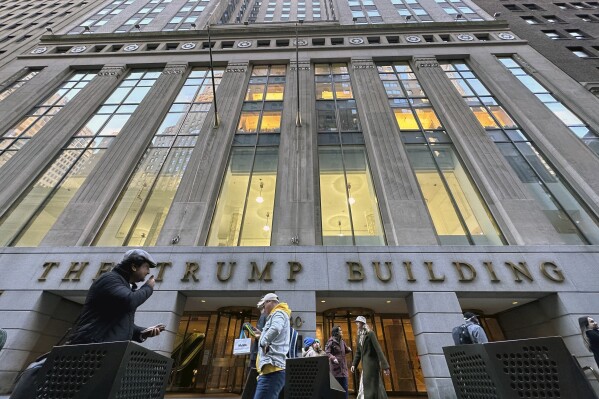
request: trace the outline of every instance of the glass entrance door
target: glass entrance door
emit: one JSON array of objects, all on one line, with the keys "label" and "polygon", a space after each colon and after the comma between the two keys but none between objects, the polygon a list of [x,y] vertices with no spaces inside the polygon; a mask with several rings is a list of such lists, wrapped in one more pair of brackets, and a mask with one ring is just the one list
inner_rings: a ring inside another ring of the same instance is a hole
[{"label": "glass entrance door", "polygon": [[221,309],[214,313],[186,313],[181,319],[172,356],[174,362],[169,391],[176,391],[211,393],[241,393],[245,384],[249,356],[236,356],[232,354],[234,340],[239,337],[242,325],[247,322],[255,325],[259,315],[256,308],[229,307]]},{"label": "glass entrance door", "polygon": [[[324,344],[328,340],[335,325],[340,325],[345,333],[343,338],[354,351],[357,346],[357,329],[354,321],[357,316],[361,315],[365,317],[371,328],[375,332],[391,368],[391,377],[384,377],[385,386],[388,393],[393,394],[418,395],[422,394],[426,395],[426,389],[422,372],[418,358],[412,327],[408,315],[382,314],[375,314],[372,310],[356,308],[339,308],[326,311],[317,316],[317,336]],[[357,373],[349,376],[349,391],[355,393],[359,382]],[[347,356],[348,368],[353,360],[353,353]]]}]

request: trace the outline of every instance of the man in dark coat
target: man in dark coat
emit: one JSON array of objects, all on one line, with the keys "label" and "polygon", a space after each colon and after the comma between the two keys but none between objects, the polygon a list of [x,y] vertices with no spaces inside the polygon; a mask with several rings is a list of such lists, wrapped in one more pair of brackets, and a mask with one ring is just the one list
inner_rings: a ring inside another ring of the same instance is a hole
[{"label": "man in dark coat", "polygon": [[332,330],[332,335],[329,339],[325,347],[325,351],[329,359],[330,372],[340,384],[346,392],[346,399],[348,396],[348,370],[346,358],[346,354],[352,351],[350,347],[348,347],[342,337],[342,330],[340,326],[335,326]]},{"label": "man in dark coat", "polygon": [[138,327],[134,323],[135,310],[141,305],[152,295],[155,282],[154,275],[138,290],[136,284],[144,281],[151,268],[156,267],[156,263],[148,252],[140,249],[134,249],[125,253],[123,259],[114,269],[98,278],[91,286],[81,313],[67,340],[67,344],[82,344],[132,340],[138,342],[143,342],[146,338],[158,335],[164,330],[165,326],[161,324],[147,328]]},{"label": "man in dark coat", "polygon": [[363,387],[363,397],[361,389],[357,398],[370,399],[387,399],[387,396],[380,370],[383,369],[386,376],[390,374],[389,365],[374,332],[368,327],[365,317],[360,316],[356,318],[356,322],[358,329],[358,343],[356,352],[351,369],[352,374],[362,360],[362,378],[360,388]]}]

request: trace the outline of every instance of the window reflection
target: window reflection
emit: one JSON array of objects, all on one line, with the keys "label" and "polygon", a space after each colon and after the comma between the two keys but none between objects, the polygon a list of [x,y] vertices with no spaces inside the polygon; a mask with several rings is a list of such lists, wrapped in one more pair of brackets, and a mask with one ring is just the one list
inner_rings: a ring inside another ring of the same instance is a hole
[{"label": "window reflection", "polygon": [[[463,165],[440,121],[407,62],[377,66],[380,74],[384,75],[385,83],[389,82],[393,75],[403,94],[398,98],[390,97],[390,103],[401,131],[401,137],[406,147],[409,159],[440,242],[446,245],[504,245],[504,240],[491,214]],[[485,116],[489,119],[488,113],[484,112]]]},{"label": "window reflection", "polygon": [[[316,104],[317,114],[317,126],[320,133],[319,142],[319,157],[322,237],[324,245],[385,245],[385,238],[366,152],[364,145],[343,145],[347,142],[363,142],[356,103],[354,99],[346,64],[315,64],[315,82],[317,89],[326,87],[317,98]],[[336,83],[318,83],[323,81]]]},{"label": "window reflection", "polygon": [[[0,137],[0,167],[33,137],[73,98],[96,76],[97,72],[93,71],[82,71],[72,75],[61,87],[43,101],[30,110],[26,116],[13,127]],[[22,81],[23,84],[34,75],[28,74]],[[19,137],[19,141],[14,139]],[[7,92],[11,90],[10,87]]]},{"label": "window reflection", "polygon": [[[481,123],[522,182],[528,188],[549,221],[566,244],[594,244],[599,243],[599,222],[596,217],[586,206],[573,189],[566,184],[541,153],[533,144],[510,116],[489,93],[467,64],[452,62],[445,62],[440,65],[454,83],[468,77],[467,82],[478,88],[477,92],[485,93],[486,97],[480,97],[479,101],[483,106],[471,108]],[[509,58],[499,58],[510,69],[514,69],[512,73],[525,73],[519,68],[513,68],[517,64]],[[484,109],[490,122],[484,124],[476,111]],[[555,101],[554,97],[550,96],[547,101]],[[469,104],[472,99],[466,99]],[[501,128],[510,130],[497,130]]]},{"label": "window reflection", "polygon": [[[86,178],[112,142],[122,126],[114,124],[105,131],[113,133],[98,140],[92,140],[95,135],[91,130],[83,127],[60,153],[53,163],[44,171],[42,175],[11,208],[0,221],[0,245],[27,246],[37,246],[52,227],[57,219],[84,182]],[[116,90],[124,88],[130,91],[138,84],[143,77],[154,73],[149,71],[131,72]],[[113,105],[113,111],[120,103],[111,103],[107,101],[98,110],[95,116],[106,110],[106,105]],[[130,115],[118,115],[119,120],[124,124]],[[140,103],[136,102],[131,104],[134,110]],[[155,74],[154,82],[160,74]],[[133,73],[138,77],[132,78]]]},{"label": "window reflection", "polygon": [[[149,146],[103,226],[93,244],[99,246],[146,246],[155,245],[193,151],[196,141],[205,120],[210,104],[193,100],[204,97],[195,95],[207,89],[212,93],[212,81],[205,69],[197,68],[192,70]],[[216,69],[215,74],[221,76],[223,71]]]}]

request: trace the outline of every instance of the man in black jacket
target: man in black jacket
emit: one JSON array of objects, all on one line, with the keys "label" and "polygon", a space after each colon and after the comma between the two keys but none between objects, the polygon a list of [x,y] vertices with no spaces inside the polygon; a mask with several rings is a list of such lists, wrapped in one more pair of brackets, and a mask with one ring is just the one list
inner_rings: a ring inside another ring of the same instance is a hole
[{"label": "man in black jacket", "polygon": [[98,278],[90,287],[83,309],[68,339],[66,344],[82,344],[132,340],[142,343],[146,338],[157,336],[166,327],[161,324],[146,328],[139,327],[134,324],[135,311],[141,305],[152,295],[155,282],[153,274],[141,288],[137,289],[137,283],[143,282],[150,272],[150,268],[156,267],[156,263],[149,253],[140,249],[134,249],[126,252],[122,260],[114,269]]}]

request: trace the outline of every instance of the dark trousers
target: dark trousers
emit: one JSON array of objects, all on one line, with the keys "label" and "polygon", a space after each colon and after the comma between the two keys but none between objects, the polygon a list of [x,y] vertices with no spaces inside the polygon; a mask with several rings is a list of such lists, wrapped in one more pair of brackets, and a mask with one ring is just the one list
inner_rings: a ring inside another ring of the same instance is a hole
[{"label": "dark trousers", "polygon": [[335,377],[335,378],[343,388],[345,391],[345,395],[346,399],[348,398],[348,377]]},{"label": "dark trousers", "polygon": [[285,371],[284,370],[262,375],[258,379],[255,392],[254,399],[278,399],[280,393],[283,389],[285,384]]}]

